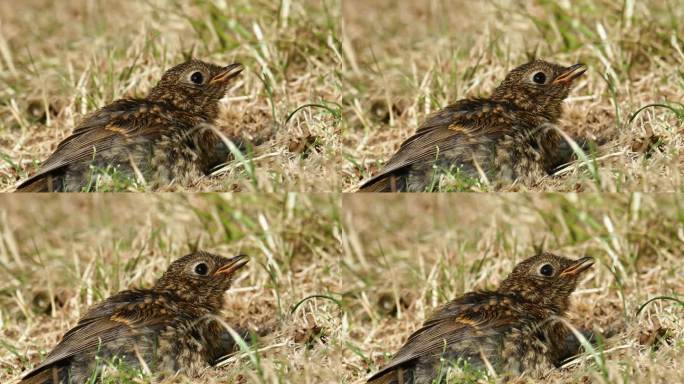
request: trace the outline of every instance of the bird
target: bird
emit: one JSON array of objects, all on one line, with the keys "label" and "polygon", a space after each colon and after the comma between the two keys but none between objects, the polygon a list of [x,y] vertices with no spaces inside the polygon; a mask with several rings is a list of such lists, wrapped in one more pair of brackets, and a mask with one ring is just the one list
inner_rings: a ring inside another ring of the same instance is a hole
[{"label": "bird", "polygon": [[418,192],[433,191],[438,185],[441,174],[449,173],[471,185],[475,182],[484,181],[494,187],[499,188],[518,182],[529,185],[568,161],[573,152],[570,146],[554,128],[562,113],[562,102],[569,94],[575,80],[587,70],[586,65],[580,63],[567,67],[537,59],[513,69],[493,92],[490,98],[469,98],[460,100],[430,115],[413,136],[404,141],[398,150],[378,173],[362,183],[359,188],[359,192]]},{"label": "bird", "polygon": [[68,137],[59,143],[56,149],[40,166],[36,173],[20,183],[16,190],[20,192],[76,192],[115,187],[117,182],[143,182],[154,190],[173,184],[187,185],[226,160],[230,153],[228,147],[211,128],[218,115],[219,100],[226,94],[228,84],[245,69],[241,63],[233,63],[224,67],[194,59],[190,59],[166,71],[158,82],[144,98],[125,98],[114,101],[85,117]]},{"label": "bird", "polygon": [[546,252],[542,252],[518,263],[495,291],[480,291],[468,292],[437,309],[406,341],[389,363],[369,378],[368,384],[417,384],[441,382],[446,369],[443,365],[462,364],[478,371],[492,370],[503,377],[516,377],[524,373],[535,375],[564,361],[579,352],[579,341],[569,342],[575,335],[561,320],[569,307],[569,297],[576,287],[579,277],[595,263],[591,256],[574,260]]},{"label": "bird", "polygon": [[249,262],[249,258],[243,254],[228,258],[202,251],[198,251],[176,259],[150,289],[132,289],[122,291],[89,308],[74,327],[67,331],[42,363],[23,376],[19,384],[45,384],[84,383],[91,378],[100,376],[104,366],[109,363],[120,362],[133,369],[149,369],[156,381],[178,374],[197,376],[207,365],[211,365],[232,350],[232,338],[217,316],[224,303],[224,292],[230,288],[235,273]]}]

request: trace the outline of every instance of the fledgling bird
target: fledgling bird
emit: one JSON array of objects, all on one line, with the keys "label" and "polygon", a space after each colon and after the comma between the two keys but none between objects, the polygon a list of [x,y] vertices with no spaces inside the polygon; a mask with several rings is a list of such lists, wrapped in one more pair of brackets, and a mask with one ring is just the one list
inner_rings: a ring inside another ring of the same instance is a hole
[{"label": "fledgling bird", "polygon": [[412,334],[387,366],[369,378],[368,382],[374,384],[417,384],[441,382],[444,370],[440,369],[443,359],[445,367],[460,361],[477,370],[487,370],[490,366],[501,376],[514,377],[524,373],[536,375],[578,353],[579,342],[567,342],[574,337],[571,332],[560,320],[569,307],[569,297],[576,287],[580,275],[594,264],[593,258],[587,257],[573,260],[548,253],[542,253],[521,261],[495,291],[478,291],[468,293],[446,304],[431,315],[421,328]]},{"label": "fledgling bird", "polygon": [[562,112],[562,102],[568,96],[574,81],[586,71],[586,66],[579,64],[566,67],[536,59],[512,70],[488,99],[474,98],[460,100],[433,114],[421,125],[415,134],[404,142],[396,153],[379,172],[361,185],[360,192],[427,192],[436,186],[442,173],[453,173],[473,179],[485,179],[497,188],[518,181],[529,185],[569,160],[572,151],[567,143],[554,128]]},{"label": "fledgling bird", "polygon": [[166,71],[157,85],[142,99],[123,99],[117,100],[84,118],[69,137],[63,140],[49,158],[43,162],[37,172],[18,186],[17,191],[28,192],[68,192],[92,190],[98,183],[98,178],[106,175],[146,182],[151,188],[159,188],[173,183],[185,185],[205,174],[229,157],[229,149],[211,127],[218,115],[219,100],[226,94],[228,84],[245,68],[238,63],[223,67],[197,60],[189,60]]},{"label": "fledgling bird", "polygon": [[136,289],[122,291],[91,307],[75,327],[71,328],[43,362],[23,377],[21,384],[85,383],[89,378],[99,377],[103,363],[122,362],[126,367],[149,369],[158,380],[180,373],[190,376],[197,376],[204,367],[212,364],[232,350],[233,340],[218,320],[217,316],[224,303],[224,293],[231,285],[234,273],[248,263],[248,258],[243,255],[227,258],[204,252],[196,252],[175,260],[151,289]]}]

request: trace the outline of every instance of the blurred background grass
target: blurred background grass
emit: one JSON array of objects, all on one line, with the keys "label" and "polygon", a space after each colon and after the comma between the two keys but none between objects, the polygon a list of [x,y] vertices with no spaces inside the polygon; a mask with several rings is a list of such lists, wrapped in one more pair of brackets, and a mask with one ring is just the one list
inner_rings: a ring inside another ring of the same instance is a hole
[{"label": "blurred background grass", "polygon": [[[253,259],[236,278],[236,282],[228,294],[224,315],[230,325],[250,328],[263,336],[250,353],[238,353],[221,368],[208,369],[201,382],[334,382],[337,360],[326,358],[337,349],[325,341],[325,336],[341,322],[342,314],[334,301],[314,299],[302,300],[310,296],[340,291],[344,285],[339,276],[340,196],[291,194],[271,195],[228,194],[192,195],[120,195],[14,196],[0,199],[0,382],[10,382],[42,359],[91,304],[129,287],[149,287],[173,260],[198,248],[227,256],[245,252]],[[120,377],[110,380],[122,382],[149,381],[145,377],[127,381]]]},{"label": "blurred background grass", "polygon": [[[684,22],[684,7],[680,0],[580,0],[576,1],[518,0],[469,1],[465,0],[345,0],[342,4],[342,37],[344,57],[341,73],[343,81],[344,140],[343,187],[345,191],[354,191],[361,180],[378,170],[425,119],[428,114],[465,97],[486,97],[511,69],[536,57],[566,65],[583,62],[590,67],[566,101],[566,112],[559,126],[568,134],[594,140],[598,144],[588,162],[575,164],[532,186],[519,186],[514,189],[541,191],[678,191],[682,189],[682,129],[684,125]],[[483,189],[479,187],[453,185],[459,181],[446,178],[442,182],[442,190]]]},{"label": "blurred background grass", "polygon": [[[355,330],[347,342],[354,347],[343,356],[343,363],[349,367],[348,382],[360,382],[365,375],[380,368],[436,307],[466,292],[478,289],[495,289],[516,263],[543,249],[573,258],[589,255],[597,259],[597,263],[581,282],[573,297],[569,317],[575,326],[594,329],[606,335],[603,346],[594,354],[586,354],[577,362],[538,381],[527,377],[527,382],[578,383],[648,383],[681,382],[679,368],[684,361],[684,274],[684,202],[680,195],[603,194],[461,194],[426,194],[394,196],[343,195],[344,238],[343,279],[347,285],[346,303],[349,316],[356,319]],[[659,296],[669,297],[647,304],[638,315],[639,308],[650,299]]]}]

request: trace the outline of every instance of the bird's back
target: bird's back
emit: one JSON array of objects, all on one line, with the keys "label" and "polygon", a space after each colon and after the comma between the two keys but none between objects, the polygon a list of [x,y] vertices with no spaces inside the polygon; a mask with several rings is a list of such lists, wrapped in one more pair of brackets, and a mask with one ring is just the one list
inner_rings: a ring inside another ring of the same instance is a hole
[{"label": "bird's back", "polygon": [[[126,164],[135,145],[145,139],[158,137],[167,126],[171,125],[172,119],[164,113],[159,105],[142,99],[120,99],[100,109],[84,118],[69,137],[60,142],[56,149],[41,165],[37,172],[18,186],[16,191],[25,192],[46,192],[72,190],[78,191],[86,185],[89,165],[104,166],[108,163],[115,164]],[[71,179],[67,178],[72,171]]]},{"label": "bird's back", "polygon": [[432,174],[433,163],[442,161],[446,166],[453,165],[464,167],[476,177],[476,168],[471,165],[473,157],[478,158],[482,148],[491,146],[494,140],[511,128],[508,122],[513,116],[512,106],[485,99],[462,99],[429,116],[412,137],[404,141],[399,149],[378,173],[361,185],[360,192],[423,191],[428,184],[428,179]]},{"label": "bird's back", "polygon": [[470,292],[448,303],[440,308],[425,321],[422,327],[412,334],[388,365],[371,377],[368,382],[374,384],[409,384],[431,378],[443,357],[447,361],[454,362],[460,359],[476,369],[484,369],[485,365],[482,355],[486,356],[492,364],[497,364],[503,334],[513,327],[517,325],[516,312],[502,310],[501,304],[509,308],[510,297],[494,292]]},{"label": "bird's back", "polygon": [[86,314],[79,321],[77,325],[69,330],[41,364],[24,376],[22,384],[49,383],[57,376],[61,378],[68,374],[73,376],[75,380],[89,376],[95,364],[95,355],[106,361],[115,356],[127,356],[126,362],[136,367],[139,363],[137,356],[129,355],[133,347],[138,349],[138,355],[148,360],[147,355],[154,351],[156,339],[159,331],[190,316],[180,316],[175,305],[167,305],[172,297],[165,297],[148,290],[130,290],[121,292],[90,308]]},{"label": "bird's back", "polygon": [[69,383],[68,368],[64,367],[56,366],[52,366],[48,369],[44,369],[34,375],[25,378],[20,381],[19,384],[60,384]]}]

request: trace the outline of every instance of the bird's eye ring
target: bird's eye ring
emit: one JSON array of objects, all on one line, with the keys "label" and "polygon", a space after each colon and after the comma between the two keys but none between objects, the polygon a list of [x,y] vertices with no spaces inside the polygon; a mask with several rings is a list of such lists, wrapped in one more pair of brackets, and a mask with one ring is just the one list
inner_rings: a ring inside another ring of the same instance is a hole
[{"label": "bird's eye ring", "polygon": [[208,267],[206,263],[201,262],[197,264],[196,264],[194,268],[194,272],[199,275],[203,276],[207,274],[208,272]]},{"label": "bird's eye ring", "polygon": [[545,84],[546,80],[546,75],[542,72],[536,72],[533,76],[532,80],[536,83],[541,85]]},{"label": "bird's eye ring", "polygon": [[549,277],[553,275],[554,271],[554,268],[549,264],[546,264],[542,265],[539,271],[539,273],[543,276]]},{"label": "bird's eye ring", "polygon": [[199,85],[203,84],[204,80],[204,77],[202,73],[198,71],[195,72],[190,75],[190,81],[195,84],[198,85]]}]

